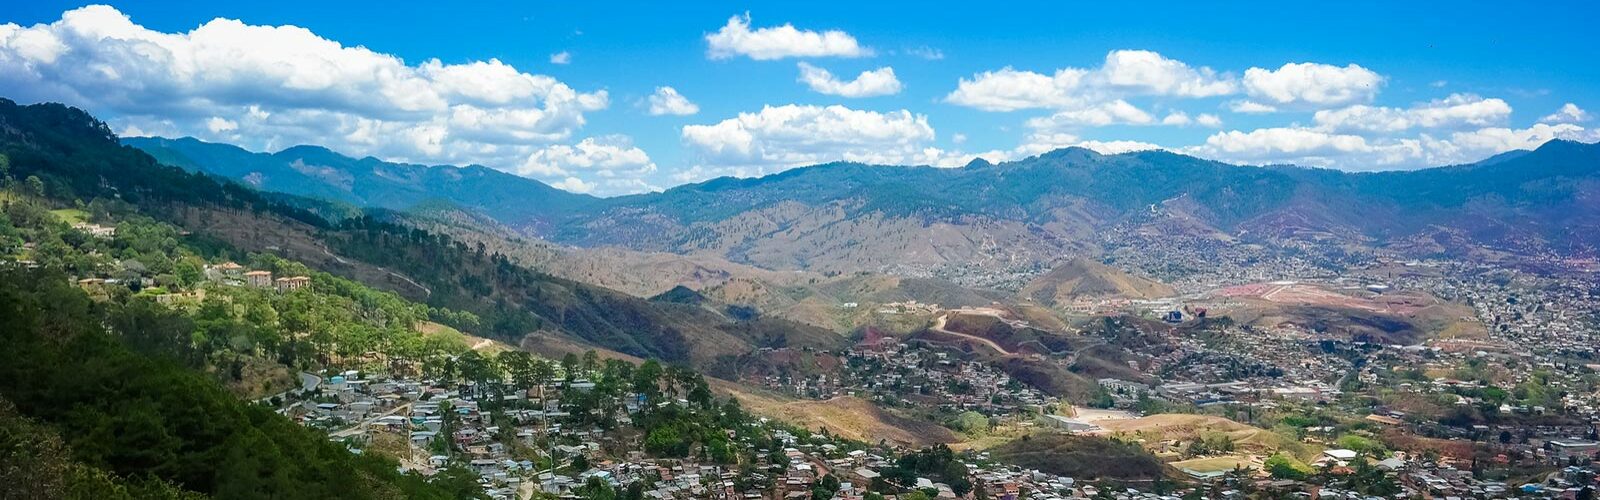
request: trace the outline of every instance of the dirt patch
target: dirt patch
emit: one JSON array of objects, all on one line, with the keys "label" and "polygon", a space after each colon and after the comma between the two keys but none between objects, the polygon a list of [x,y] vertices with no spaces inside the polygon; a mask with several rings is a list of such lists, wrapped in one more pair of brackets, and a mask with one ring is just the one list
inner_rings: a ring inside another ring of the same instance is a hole
[{"label": "dirt patch", "polygon": [[1220,433],[1229,437],[1239,449],[1264,454],[1268,454],[1287,449],[1300,455],[1302,445],[1270,431],[1216,416],[1180,414],[1159,414],[1131,420],[1106,420],[1095,422],[1107,433],[1141,438],[1151,443],[1166,440],[1191,441],[1205,435]]}]

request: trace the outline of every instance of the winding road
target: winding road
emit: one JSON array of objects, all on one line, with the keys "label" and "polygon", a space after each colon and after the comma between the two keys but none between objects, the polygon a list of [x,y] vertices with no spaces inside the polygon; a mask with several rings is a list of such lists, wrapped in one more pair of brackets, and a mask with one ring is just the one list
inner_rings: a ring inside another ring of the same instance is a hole
[{"label": "winding road", "polygon": [[[1006,356],[1014,356],[1019,355],[1003,348],[995,342],[989,339],[951,330],[945,329],[948,313],[937,317],[929,330],[936,332],[982,343],[999,353]],[[1073,366],[1083,352],[1097,346],[1107,344],[1103,339],[1091,338],[1091,342],[1073,350],[1058,361],[1062,366],[1069,367]]]},{"label": "winding road", "polygon": [[978,342],[983,344],[1006,356],[1011,356],[1015,354],[1003,348],[998,344],[989,339],[946,329],[945,327],[948,317],[948,313],[938,317],[929,329],[936,332],[959,337]]},{"label": "winding road", "polygon": [[[393,277],[406,282],[424,291],[425,296],[431,297],[431,289],[421,284],[402,274],[387,269],[381,266],[373,266],[373,267],[388,274]],[[352,265],[349,261],[331,252],[326,246],[318,245],[319,250],[328,257],[332,258],[341,265]]]},{"label": "winding road", "polygon": [[291,393],[297,392],[301,394],[307,393],[319,387],[322,382],[321,377],[307,372],[300,372],[298,375],[301,385],[299,389],[289,389],[279,393],[260,398],[256,401],[261,402],[269,401],[276,397],[280,398],[285,397]]}]

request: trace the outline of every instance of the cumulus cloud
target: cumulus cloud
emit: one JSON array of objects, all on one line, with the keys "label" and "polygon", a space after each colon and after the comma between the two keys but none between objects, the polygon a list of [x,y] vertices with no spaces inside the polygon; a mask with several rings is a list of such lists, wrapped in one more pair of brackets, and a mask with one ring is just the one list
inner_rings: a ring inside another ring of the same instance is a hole
[{"label": "cumulus cloud", "polygon": [[1335,106],[1372,101],[1385,79],[1375,72],[1355,64],[1350,64],[1344,67],[1315,63],[1288,63],[1275,70],[1271,70],[1257,67],[1248,69],[1243,76],[1243,88],[1251,98],[1276,106],[1307,106],[1322,107]]},{"label": "cumulus cloud", "polygon": [[577,193],[587,194],[593,192],[596,186],[592,183],[586,182],[576,177],[567,177],[549,184],[553,187],[567,191]]},{"label": "cumulus cloud", "polygon": [[1235,113],[1248,114],[1253,114],[1272,113],[1277,111],[1276,107],[1248,100],[1235,101],[1229,104],[1229,110]]},{"label": "cumulus cloud", "polygon": [[1162,118],[1161,124],[1165,125],[1182,126],[1188,126],[1192,124],[1207,127],[1219,127],[1221,124],[1221,118],[1213,114],[1199,114],[1192,118],[1186,113],[1182,111],[1173,111]]},{"label": "cumulus cloud", "polygon": [[236,20],[217,18],[186,32],[167,33],[148,29],[110,6],[91,6],[67,11],[58,21],[30,26],[0,25],[0,87],[21,101],[57,101],[83,107],[107,119],[117,130],[182,135],[234,142],[251,149],[268,150],[299,144],[320,144],[345,153],[424,163],[476,163],[510,169],[544,144],[566,141],[585,124],[586,114],[609,106],[606,91],[581,92],[551,77],[523,72],[496,59],[448,65],[434,58],[412,65],[396,56],[337,42],[300,27],[249,25]]},{"label": "cumulus cloud", "polygon": [[551,64],[564,65],[571,63],[571,54],[567,51],[563,51],[561,52],[550,54],[549,61]]},{"label": "cumulus cloud", "polygon": [[707,56],[712,59],[726,59],[743,56],[756,60],[772,60],[793,57],[862,57],[872,55],[871,50],[861,46],[853,36],[838,30],[830,30],[821,32],[798,29],[787,23],[781,26],[750,29],[751,17],[747,14],[732,16],[720,30],[705,36],[708,46]]},{"label": "cumulus cloud", "polygon": [[839,160],[889,164],[920,163],[925,144],[934,140],[935,134],[926,117],[904,110],[884,112],[858,110],[837,105],[829,106],[791,105],[767,106],[756,112],[747,112],[714,124],[684,126],[681,132],[684,143],[698,153],[705,166],[734,167],[722,173],[730,175],[760,175],[795,166]]},{"label": "cumulus cloud", "polygon": [[797,64],[800,71],[799,81],[804,83],[812,90],[819,93],[850,98],[872,97],[897,94],[903,87],[890,66],[860,73],[854,80],[847,82],[841,81],[825,69],[802,62]]},{"label": "cumulus cloud", "polygon": [[586,138],[573,145],[556,144],[542,148],[529,155],[516,172],[527,176],[548,177],[563,177],[586,171],[597,173],[600,177],[636,177],[655,172],[656,166],[644,151],[632,145],[632,140],[623,135]]},{"label": "cumulus cloud", "polygon": [[1195,150],[1209,156],[1253,163],[1276,162],[1283,158],[1291,158],[1315,165],[1325,165],[1329,162],[1321,159],[1367,150],[1371,147],[1364,138],[1356,135],[1336,134],[1305,128],[1264,128],[1247,131],[1235,130],[1217,133],[1207,138],[1204,146]]},{"label": "cumulus cloud", "polygon": [[1205,97],[1230,94],[1236,91],[1237,85],[1233,78],[1206,67],[1194,68],[1183,62],[1166,58],[1155,52],[1138,50],[1117,50],[1109,52],[1099,69],[1062,68],[1049,75],[1007,67],[961,79],[956,90],[946,96],[946,102],[989,111],[1010,111],[1024,109],[1058,109],[1089,106],[1113,100],[1126,95],[1150,95],[1184,97]]},{"label": "cumulus cloud", "polygon": [[969,79],[963,78],[959,81],[957,89],[946,96],[945,100],[953,104],[989,111],[1009,111],[1042,108],[1061,108],[1081,105],[1087,100],[1078,93],[1087,71],[1074,68],[1059,69],[1052,75],[1048,75],[1006,67],[999,70],[980,73]]},{"label": "cumulus cloud", "polygon": [[1590,118],[1590,114],[1575,104],[1569,102],[1564,105],[1553,114],[1545,116],[1539,120],[1542,123],[1579,123],[1588,121]]},{"label": "cumulus cloud", "polygon": [[1145,94],[1190,97],[1204,97],[1230,94],[1235,91],[1236,83],[1229,77],[1219,76],[1209,67],[1193,68],[1182,62],[1164,57],[1154,51],[1134,50],[1117,50],[1108,54],[1099,73],[1110,86]]},{"label": "cumulus cloud", "polygon": [[655,92],[647,98],[648,112],[652,116],[671,115],[692,115],[699,112],[699,107],[670,86],[656,87]]},{"label": "cumulus cloud", "polygon": [[[1126,101],[1119,99],[1114,101],[1093,105],[1088,107],[1059,111],[1047,117],[1029,119],[1026,123],[1030,128],[1049,130],[1088,126],[1101,126],[1117,124],[1143,125],[1157,123],[1153,116]],[[1186,115],[1181,117],[1185,125],[1189,119]],[[1162,124],[1175,124],[1162,120]]]},{"label": "cumulus cloud", "polygon": [[1503,124],[1509,117],[1513,109],[1503,100],[1496,98],[1484,98],[1469,94],[1454,94],[1442,99],[1435,100],[1408,108],[1356,105],[1338,109],[1316,111],[1313,119],[1320,129],[1342,132],[1373,133],[1393,133],[1415,128],[1457,128],[1480,127]]},{"label": "cumulus cloud", "polygon": [[1589,141],[1600,139],[1600,133],[1570,124],[1536,124],[1524,129],[1493,127],[1453,132],[1443,136],[1424,134],[1412,137],[1367,137],[1303,127],[1262,128],[1249,131],[1229,131],[1213,134],[1201,145],[1182,149],[1184,153],[1243,164],[1292,164],[1358,170],[1409,169],[1477,161],[1495,154],[1518,149],[1533,149],[1554,138]]}]

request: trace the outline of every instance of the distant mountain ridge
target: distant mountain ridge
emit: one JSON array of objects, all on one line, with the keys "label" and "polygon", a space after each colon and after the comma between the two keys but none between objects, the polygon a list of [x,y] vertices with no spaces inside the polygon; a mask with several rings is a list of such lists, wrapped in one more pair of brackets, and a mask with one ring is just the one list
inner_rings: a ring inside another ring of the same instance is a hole
[{"label": "distant mountain ridge", "polygon": [[821,272],[891,271],[914,275],[939,266],[962,265],[990,268],[1053,267],[1064,256],[1097,254],[1105,230],[1134,220],[1154,206],[1181,203],[1192,230],[1253,240],[1309,238],[1377,245],[1434,238],[1444,231],[1471,244],[1563,255],[1592,255],[1600,245],[1600,145],[1554,140],[1533,151],[1505,153],[1477,163],[1410,171],[1363,173],[1285,166],[1261,167],[1239,166],[1163,151],[1103,155],[1083,148],[1068,148],[998,165],[980,161],[963,168],[903,167],[834,163],[794,169],[759,178],[721,178],[647,194],[602,199],[567,193],[535,181],[481,167],[429,167],[350,159],[319,148],[294,148],[270,155],[192,140],[127,139],[166,162],[293,193],[401,209],[428,199],[442,199],[486,214],[508,226],[557,243],[713,256],[771,269],[803,269]]},{"label": "distant mountain ridge", "polygon": [[475,209],[503,221],[538,221],[538,215],[573,210],[599,201],[592,196],[567,192],[534,180],[477,165],[454,167],[387,162],[371,157],[356,159],[316,146],[296,146],[274,153],[255,153],[233,145],[205,142],[192,138],[169,139],[154,137],[122,138],[123,143],[146,151],[163,163],[233,179],[263,190],[349,203],[359,206],[406,210],[422,205],[442,201]]}]

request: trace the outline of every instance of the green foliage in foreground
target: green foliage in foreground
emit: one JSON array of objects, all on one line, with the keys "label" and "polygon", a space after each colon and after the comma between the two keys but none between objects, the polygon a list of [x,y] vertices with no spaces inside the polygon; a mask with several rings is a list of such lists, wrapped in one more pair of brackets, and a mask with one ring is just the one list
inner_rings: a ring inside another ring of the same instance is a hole
[{"label": "green foliage in foreground", "polygon": [[[10,266],[0,269],[0,346],[0,396],[14,404],[18,416],[39,424],[31,435],[57,435],[71,454],[65,483],[51,496],[67,496],[73,486],[94,483],[108,488],[132,486],[177,495],[177,489],[225,498],[455,498],[459,495],[429,484],[421,477],[396,473],[394,462],[354,454],[264,407],[241,403],[209,377],[189,370],[174,361],[149,358],[127,349],[119,338],[139,335],[149,317],[127,317],[123,310],[93,302],[57,270],[22,270]],[[0,436],[0,446],[37,446],[38,438],[11,440]]]}]

